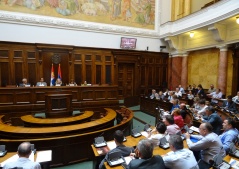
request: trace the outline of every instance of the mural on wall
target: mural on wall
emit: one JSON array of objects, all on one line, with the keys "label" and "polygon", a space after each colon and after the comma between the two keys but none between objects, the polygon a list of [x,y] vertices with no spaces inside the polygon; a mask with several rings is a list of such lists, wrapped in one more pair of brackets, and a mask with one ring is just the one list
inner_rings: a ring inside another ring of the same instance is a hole
[{"label": "mural on wall", "polygon": [[57,17],[68,19],[101,23],[140,28],[153,30],[155,27],[155,0],[0,0],[0,10],[6,11],[26,13],[40,15],[48,16]]}]

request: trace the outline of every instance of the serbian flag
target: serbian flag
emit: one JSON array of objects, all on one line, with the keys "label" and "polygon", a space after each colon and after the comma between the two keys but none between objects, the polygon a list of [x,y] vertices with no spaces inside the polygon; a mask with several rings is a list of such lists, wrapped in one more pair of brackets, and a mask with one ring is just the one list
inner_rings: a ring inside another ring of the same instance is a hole
[{"label": "serbian flag", "polygon": [[58,78],[62,80],[61,70],[60,65],[59,63],[58,70]]},{"label": "serbian flag", "polygon": [[52,63],[51,74],[50,86],[54,86],[55,85],[55,81],[54,70],[53,64]]}]

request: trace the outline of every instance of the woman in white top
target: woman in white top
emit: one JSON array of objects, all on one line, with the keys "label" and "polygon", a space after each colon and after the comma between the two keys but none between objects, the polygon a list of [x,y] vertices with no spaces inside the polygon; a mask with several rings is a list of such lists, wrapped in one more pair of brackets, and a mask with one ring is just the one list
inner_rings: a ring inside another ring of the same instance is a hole
[{"label": "woman in white top", "polygon": [[152,140],[152,141],[154,145],[154,146],[158,146],[160,142],[159,140],[164,137],[166,136],[165,132],[167,128],[166,129],[166,125],[162,122],[159,122],[156,127],[156,131],[155,129],[148,133],[148,139]]}]

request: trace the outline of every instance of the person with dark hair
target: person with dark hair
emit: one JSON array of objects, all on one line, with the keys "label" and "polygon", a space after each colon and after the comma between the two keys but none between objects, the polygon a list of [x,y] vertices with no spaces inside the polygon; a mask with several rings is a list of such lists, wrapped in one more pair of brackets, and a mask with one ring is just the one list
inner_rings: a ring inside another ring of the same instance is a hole
[{"label": "person with dark hair", "polygon": [[[223,156],[225,155],[225,150],[224,152],[223,146],[220,139],[218,135],[212,132],[213,128],[211,124],[209,123],[202,123],[199,127],[199,131],[200,135],[190,135],[189,133],[185,133],[186,141],[189,148],[190,149],[193,151],[200,151],[200,156],[199,158],[204,162],[210,166],[210,160],[212,160],[215,155],[220,154]],[[192,142],[190,138],[191,137],[197,139],[199,140],[196,142]]]},{"label": "person with dark hair", "polygon": [[201,109],[196,113],[200,116],[202,116],[206,115],[206,108],[208,107],[205,103],[205,99],[200,99],[199,101],[199,105]]},{"label": "person with dark hair", "polygon": [[151,169],[165,169],[165,166],[162,157],[159,155],[153,155],[154,144],[153,144],[151,140],[147,139],[144,139],[140,140],[135,150],[135,156],[139,158],[140,159],[135,159],[131,160],[128,166],[128,169],[144,169],[148,167]]},{"label": "person with dark hair", "polygon": [[198,87],[197,96],[200,98],[204,98],[205,97],[205,93],[203,88],[201,84],[199,84]]},{"label": "person with dark hair", "polygon": [[163,158],[164,162],[166,167],[172,169],[176,168],[179,169],[188,169],[193,167],[198,168],[197,163],[197,162],[192,151],[188,149],[184,149],[183,141],[180,135],[171,135],[169,139],[169,142],[170,148],[172,151],[167,153]]},{"label": "person with dark hair", "polygon": [[221,118],[217,113],[214,108],[215,107],[209,106],[205,109],[206,111],[206,116],[203,117],[202,121],[205,122],[209,122],[213,127],[213,132],[219,135],[221,133],[222,125],[222,120]]},{"label": "person with dark hair", "polygon": [[227,110],[235,113],[238,113],[237,107],[235,102],[232,101],[232,97],[233,96],[229,95],[227,96],[227,100],[223,102],[223,103],[222,107]]},{"label": "person with dark hair", "polygon": [[101,162],[99,166],[99,169],[101,169],[105,168],[104,163],[108,158],[109,153],[115,152],[116,151],[120,151],[122,156],[125,157],[130,155],[130,153],[134,151],[133,147],[127,147],[123,144],[124,136],[123,132],[119,130],[116,130],[114,133],[114,139],[116,146],[117,147],[111,150],[106,154],[104,159]]},{"label": "person with dark hair", "polygon": [[227,152],[229,151],[229,146],[230,148],[231,143],[235,143],[235,142],[237,139],[237,137],[239,133],[237,129],[234,127],[236,127],[236,123],[232,118],[228,118],[226,119],[225,119],[222,125],[223,125],[223,128],[224,132],[220,135],[219,136],[223,145],[224,150]]},{"label": "person with dark hair", "polygon": [[166,125],[162,122],[159,122],[156,126],[156,134],[152,134],[152,131],[148,133],[148,136],[147,136],[149,140],[153,140],[152,141],[154,145],[154,146],[158,146],[160,142],[159,141],[160,139],[166,136],[165,132],[167,128],[166,129]]},{"label": "person with dark hair", "polygon": [[174,119],[172,115],[166,115],[163,119],[164,124],[168,127],[167,128],[166,133],[169,134],[176,134],[180,131],[181,131],[179,127],[179,126],[174,123]]},{"label": "person with dark hair", "polygon": [[18,157],[17,161],[11,162],[6,163],[3,167],[3,169],[9,169],[17,167],[22,167],[24,169],[41,169],[41,165],[39,163],[31,161],[29,158],[29,157],[31,154],[32,153],[31,148],[31,144],[28,142],[24,142],[20,144],[17,151],[19,158]]}]

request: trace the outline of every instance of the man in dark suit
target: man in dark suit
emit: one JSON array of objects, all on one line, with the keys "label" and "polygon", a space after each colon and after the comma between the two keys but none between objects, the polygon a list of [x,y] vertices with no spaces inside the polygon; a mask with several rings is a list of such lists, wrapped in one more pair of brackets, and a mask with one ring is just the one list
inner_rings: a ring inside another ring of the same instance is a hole
[{"label": "man in dark suit", "polygon": [[125,147],[127,146],[123,145],[124,135],[122,131],[118,130],[116,131],[115,131],[114,135],[114,139],[116,146],[117,147],[113,149],[107,153],[105,157],[101,162],[99,166],[99,169],[103,169],[105,168],[104,163],[108,158],[109,153],[115,152],[116,151],[120,151],[122,156],[125,157],[130,155],[130,152],[131,154],[134,150],[133,147]]},{"label": "man in dark suit", "polygon": [[205,110],[206,110],[205,113],[206,111],[206,116],[203,116],[203,120],[201,121],[206,122],[207,122],[211,124],[213,127],[213,132],[217,134],[218,135],[220,135],[221,134],[222,124],[223,123],[221,117],[220,117],[212,106],[208,106]]},{"label": "man in dark suit", "polygon": [[232,101],[232,96],[230,95],[228,96],[227,97],[227,101],[224,101],[222,107],[229,111],[236,113],[238,113],[237,106],[236,108],[236,103]]},{"label": "man in dark suit", "polygon": [[140,159],[136,159],[132,160],[131,161],[128,166],[128,169],[147,169],[145,168],[154,169],[165,169],[164,161],[163,160],[161,156],[157,155],[153,156],[153,153],[154,145],[151,140],[146,139],[142,139],[144,140],[140,140],[135,150],[135,155]]}]

